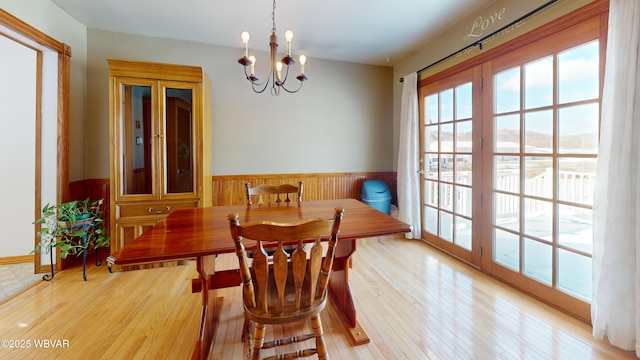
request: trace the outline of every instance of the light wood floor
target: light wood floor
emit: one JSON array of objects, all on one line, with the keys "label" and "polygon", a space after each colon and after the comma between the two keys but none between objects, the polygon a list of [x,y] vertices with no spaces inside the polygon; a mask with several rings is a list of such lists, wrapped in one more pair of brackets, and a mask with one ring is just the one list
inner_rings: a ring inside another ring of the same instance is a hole
[{"label": "light wood floor", "polygon": [[[350,280],[356,299],[359,320],[371,339],[369,344],[352,347],[342,324],[331,305],[323,312],[322,319],[329,353],[333,359],[634,359],[634,355],[593,339],[588,325],[561,313],[513,290],[419,241],[405,240],[401,237],[368,238],[359,241]],[[20,349],[6,348],[6,341],[0,346],[0,359],[189,359],[193,348],[199,315],[200,295],[190,293],[190,280],[195,274],[195,262],[184,266],[108,274],[104,266],[89,268],[87,282],[82,281],[80,267],[63,271],[51,282],[45,282],[0,305],[0,340],[13,340],[10,345],[31,347]],[[217,292],[224,298],[221,322],[215,337],[210,359],[242,359],[243,349],[240,334],[242,319],[240,291],[239,287]],[[232,255],[219,257],[218,265],[232,268],[236,260]],[[45,339],[52,340],[57,347],[35,347]],[[280,334],[291,332],[293,327],[278,327],[274,331]]]}]

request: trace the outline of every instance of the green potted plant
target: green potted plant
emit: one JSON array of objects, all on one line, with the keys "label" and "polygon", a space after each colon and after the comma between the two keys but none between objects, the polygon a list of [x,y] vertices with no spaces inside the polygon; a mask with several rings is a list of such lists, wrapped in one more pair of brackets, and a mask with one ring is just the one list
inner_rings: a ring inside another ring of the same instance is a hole
[{"label": "green potted plant", "polygon": [[50,280],[54,277],[53,258],[54,248],[60,249],[60,257],[64,259],[71,255],[83,255],[84,272],[83,276],[86,281],[86,254],[110,244],[110,239],[104,226],[103,213],[103,199],[92,201],[88,198],[84,200],[75,200],[55,205],[46,204],[42,210],[42,217],[32,223],[40,225],[40,229],[37,233],[41,240],[33,252],[42,252],[50,254],[51,260],[51,276],[45,275],[44,280]]}]

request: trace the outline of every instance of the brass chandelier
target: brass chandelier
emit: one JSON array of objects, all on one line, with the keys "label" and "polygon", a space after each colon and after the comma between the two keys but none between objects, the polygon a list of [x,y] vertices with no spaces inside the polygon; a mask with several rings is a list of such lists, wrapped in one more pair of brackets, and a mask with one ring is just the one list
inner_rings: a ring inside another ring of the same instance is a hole
[{"label": "brass chandelier", "polygon": [[261,93],[270,87],[270,93],[276,96],[280,94],[281,88],[289,93],[294,93],[300,90],[304,82],[308,79],[304,73],[304,68],[306,61],[306,55],[300,55],[299,59],[301,66],[301,73],[295,78],[300,81],[298,88],[294,90],[287,88],[285,84],[288,78],[290,68],[296,61],[291,55],[291,42],[293,37],[293,33],[290,29],[285,32],[285,36],[287,48],[286,56],[277,62],[277,51],[278,43],[276,33],[275,15],[276,1],[274,0],[272,14],[272,32],[270,38],[270,61],[269,74],[265,80],[261,82],[259,78],[255,76],[255,64],[256,60],[254,56],[249,56],[248,45],[250,36],[247,31],[243,31],[241,36],[244,47],[244,56],[237,61],[243,66],[246,78],[251,82],[252,89],[257,93]]}]

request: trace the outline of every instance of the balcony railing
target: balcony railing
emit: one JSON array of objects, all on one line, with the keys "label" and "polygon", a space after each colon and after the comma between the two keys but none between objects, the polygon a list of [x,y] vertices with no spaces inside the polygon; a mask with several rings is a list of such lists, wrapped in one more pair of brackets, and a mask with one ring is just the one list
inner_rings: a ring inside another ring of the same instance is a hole
[{"label": "balcony railing", "polygon": [[[469,186],[450,186],[453,181],[453,172],[441,172],[440,183],[427,180],[425,191],[433,201],[428,204],[451,210],[459,214],[471,214],[471,191],[468,191]],[[560,171],[558,175],[557,199],[571,203],[586,205],[592,205],[595,182],[595,173],[568,171]],[[524,194],[530,196],[541,199],[553,199],[553,170],[549,168],[542,173],[524,181]],[[517,170],[500,171],[495,177],[495,188],[506,194],[520,195],[520,174]],[[520,212],[519,196],[500,196],[494,205],[496,216],[515,215]],[[524,212],[530,216],[547,212],[549,208],[544,201],[526,201]],[[456,184],[471,184],[471,171],[456,172]],[[572,206],[567,208],[575,214],[589,212],[590,210]],[[428,178],[435,179],[437,175],[433,173]]]}]

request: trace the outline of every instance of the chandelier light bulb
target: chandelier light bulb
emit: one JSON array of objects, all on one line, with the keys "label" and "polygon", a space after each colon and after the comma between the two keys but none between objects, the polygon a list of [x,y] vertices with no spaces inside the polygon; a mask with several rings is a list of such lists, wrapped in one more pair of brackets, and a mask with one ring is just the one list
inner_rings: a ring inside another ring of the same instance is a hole
[{"label": "chandelier light bulb", "polygon": [[256,60],[257,59],[253,56],[250,56],[249,59],[251,63],[250,70],[250,74],[253,75],[255,74],[254,69],[255,64]]},{"label": "chandelier light bulb", "polygon": [[280,80],[281,78],[281,71],[283,66],[282,62],[277,62],[276,65],[277,75],[277,79]]},{"label": "chandelier light bulb", "polygon": [[291,54],[291,44],[293,37],[293,32],[290,30],[286,30],[285,35],[286,42],[287,48],[287,56],[290,56]]},{"label": "chandelier light bulb", "polygon": [[248,55],[248,42],[250,38],[250,34],[246,31],[243,31],[241,34],[242,41],[244,45],[245,51],[245,55],[243,56],[247,57]]},{"label": "chandelier light bulb", "polygon": [[247,44],[250,39],[250,35],[247,31],[243,31],[241,34],[241,39],[242,37],[243,44]]},{"label": "chandelier light bulb", "polygon": [[301,66],[301,73],[304,74],[304,67],[306,63],[306,59],[307,60],[305,55],[300,55],[299,59]]}]

